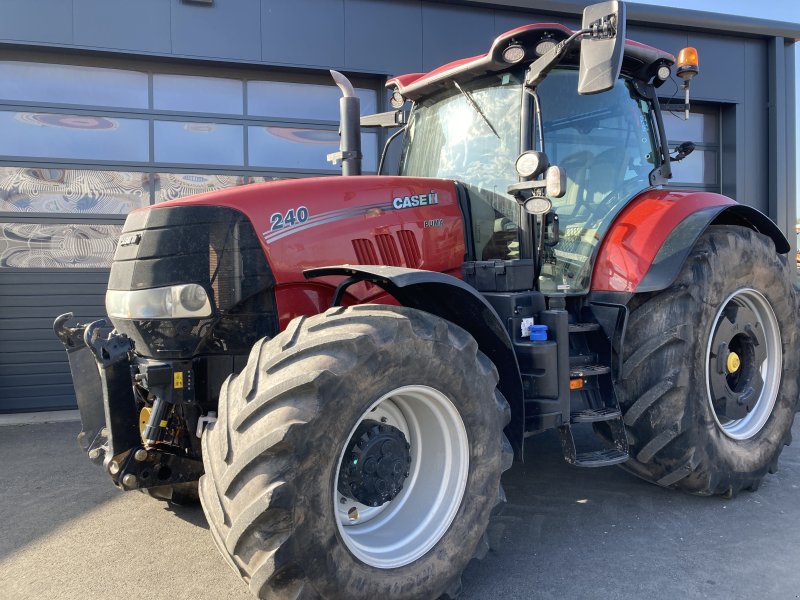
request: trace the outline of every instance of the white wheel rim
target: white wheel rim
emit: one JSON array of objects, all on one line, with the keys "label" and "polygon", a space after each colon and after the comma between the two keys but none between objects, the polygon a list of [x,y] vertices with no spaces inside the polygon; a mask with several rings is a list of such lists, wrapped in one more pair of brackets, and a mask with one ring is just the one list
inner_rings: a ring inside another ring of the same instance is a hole
[{"label": "white wheel rim", "polygon": [[[718,427],[727,437],[737,440],[746,440],[755,436],[764,426],[772,413],[779,391],[782,367],[782,347],[779,326],[773,310],[767,299],[759,291],[747,288],[735,291],[722,303],[715,316],[706,346],[705,374],[707,398]],[[733,420],[721,417],[713,403],[710,379],[710,371],[712,367],[712,340],[723,316],[723,310],[732,304],[745,307],[755,313],[759,325],[762,329],[766,343],[766,358],[758,368],[764,383],[755,404],[745,417]]]},{"label": "white wheel rim", "polygon": [[[377,568],[388,569],[402,567],[424,556],[445,534],[460,507],[467,481],[469,466],[469,444],[463,420],[452,402],[442,393],[431,387],[415,385],[399,388],[381,397],[355,423],[339,456],[332,491],[337,528],[348,550],[364,563]],[[361,421],[366,419],[379,420],[402,431],[411,447],[411,465],[402,489],[395,498],[378,507],[369,507],[341,494],[337,486],[338,476],[350,439]],[[353,507],[357,512],[358,518],[352,521]]]}]

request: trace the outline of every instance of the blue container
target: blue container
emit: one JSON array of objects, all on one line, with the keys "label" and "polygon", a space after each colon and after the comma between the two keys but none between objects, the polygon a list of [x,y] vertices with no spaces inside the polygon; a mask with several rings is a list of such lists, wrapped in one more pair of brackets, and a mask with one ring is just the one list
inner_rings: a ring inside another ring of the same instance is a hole
[{"label": "blue container", "polygon": [[537,324],[529,326],[530,340],[535,341],[546,341],[548,338],[547,334],[548,330],[548,325]]}]

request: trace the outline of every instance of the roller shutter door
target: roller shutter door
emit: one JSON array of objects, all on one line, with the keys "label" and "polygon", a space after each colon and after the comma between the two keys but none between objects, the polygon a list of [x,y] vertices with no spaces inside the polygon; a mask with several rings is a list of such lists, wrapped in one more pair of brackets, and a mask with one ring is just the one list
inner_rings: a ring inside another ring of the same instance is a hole
[{"label": "roller shutter door", "polygon": [[[337,170],[325,161],[325,155],[338,147],[338,91],[327,76],[233,69],[145,64],[110,59],[75,57],[67,65],[63,55],[9,54],[0,63],[0,215],[0,412],[64,409],[76,406],[65,355],[51,328],[54,317],[71,310],[81,322],[102,318],[108,269],[125,215],[135,208],[178,197],[231,186],[285,178],[336,174]],[[377,80],[354,78],[364,113],[381,111]],[[376,170],[379,138],[375,133],[364,135],[365,173]]]}]

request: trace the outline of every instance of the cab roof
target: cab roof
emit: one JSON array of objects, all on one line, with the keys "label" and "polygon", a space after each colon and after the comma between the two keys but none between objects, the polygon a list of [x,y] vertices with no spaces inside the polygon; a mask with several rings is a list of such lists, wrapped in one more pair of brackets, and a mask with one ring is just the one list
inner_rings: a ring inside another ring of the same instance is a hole
[{"label": "cab roof", "polygon": [[[505,70],[513,66],[502,59],[502,52],[511,44],[520,44],[525,48],[526,56],[522,62],[529,62],[539,57],[536,47],[544,42],[552,42],[557,43],[569,37],[575,32],[560,24],[544,23],[526,25],[507,31],[496,38],[487,53],[450,62],[427,73],[413,73],[397,76],[388,80],[385,87],[396,88],[406,99],[415,100],[428,95],[441,87],[445,82],[453,80],[462,81],[486,74]],[[632,40],[626,40],[622,71],[626,74],[648,82],[661,65],[673,66],[676,58],[671,54]],[[577,44],[565,54],[564,64],[576,63],[580,46]]]}]

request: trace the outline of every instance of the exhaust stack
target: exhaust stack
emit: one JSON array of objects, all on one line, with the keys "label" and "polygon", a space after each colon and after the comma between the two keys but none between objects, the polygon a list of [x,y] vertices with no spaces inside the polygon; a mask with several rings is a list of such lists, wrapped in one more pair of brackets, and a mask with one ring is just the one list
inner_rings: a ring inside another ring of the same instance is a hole
[{"label": "exhaust stack", "polygon": [[335,165],[339,160],[342,164],[342,176],[361,175],[361,161],[362,157],[361,148],[360,121],[360,102],[350,81],[342,74],[334,70],[330,70],[331,75],[342,93],[342,97],[339,101],[340,107],[340,151],[327,155],[327,160]]}]

